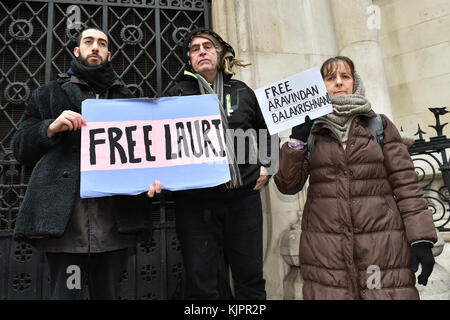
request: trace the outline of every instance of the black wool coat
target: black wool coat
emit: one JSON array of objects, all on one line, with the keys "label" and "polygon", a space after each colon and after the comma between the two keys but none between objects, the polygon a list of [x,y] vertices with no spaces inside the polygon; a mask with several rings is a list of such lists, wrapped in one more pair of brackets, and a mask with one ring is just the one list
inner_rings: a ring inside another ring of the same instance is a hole
[{"label": "black wool coat", "polygon": [[[58,79],[43,86],[34,91],[29,103],[26,108],[17,130],[12,139],[11,145],[14,156],[22,164],[28,166],[34,166],[27,190],[16,219],[14,234],[16,240],[26,240],[31,237],[58,237],[62,236],[70,219],[79,190],[80,176],[80,147],[81,139],[80,130],[75,132],[69,131],[56,134],[53,138],[48,138],[46,134],[48,126],[65,110],[70,110],[81,113],[81,103],[84,99],[97,97],[92,89],[83,81],[79,79],[74,75],[65,73],[58,75]],[[136,196],[113,196],[115,202],[113,214],[116,220],[119,233],[135,233],[142,232],[149,234],[152,228],[151,213],[151,200],[144,194]],[[100,94],[99,98],[115,99],[120,98],[133,98],[132,93],[117,79],[110,87]]]}]

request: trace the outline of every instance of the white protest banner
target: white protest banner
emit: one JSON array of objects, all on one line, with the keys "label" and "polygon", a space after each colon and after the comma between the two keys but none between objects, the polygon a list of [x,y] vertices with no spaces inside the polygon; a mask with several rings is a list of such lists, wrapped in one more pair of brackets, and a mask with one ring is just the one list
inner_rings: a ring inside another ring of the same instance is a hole
[{"label": "white protest banner", "polygon": [[270,134],[272,135],[304,122],[307,115],[312,119],[319,117],[332,112],[332,106],[324,83],[318,67],[313,68],[255,90],[256,96]]}]

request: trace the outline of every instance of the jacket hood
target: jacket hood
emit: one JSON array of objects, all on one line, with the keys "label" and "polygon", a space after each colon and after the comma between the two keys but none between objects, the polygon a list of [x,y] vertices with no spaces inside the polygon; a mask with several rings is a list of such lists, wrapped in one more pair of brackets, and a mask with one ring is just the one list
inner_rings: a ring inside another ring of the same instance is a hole
[{"label": "jacket hood", "polygon": [[[189,52],[189,47],[190,43],[192,40],[192,38],[199,34],[203,33],[207,33],[212,36],[224,47],[225,51],[229,51],[232,55],[234,58],[235,56],[235,52],[232,46],[225,41],[215,32],[208,28],[202,27],[201,28],[197,28],[193,30],[186,36],[185,41],[183,46],[183,50],[186,67],[185,70],[186,70],[193,73],[195,72],[192,68],[190,61]],[[222,51],[221,56],[223,56],[224,52],[223,53]]]}]

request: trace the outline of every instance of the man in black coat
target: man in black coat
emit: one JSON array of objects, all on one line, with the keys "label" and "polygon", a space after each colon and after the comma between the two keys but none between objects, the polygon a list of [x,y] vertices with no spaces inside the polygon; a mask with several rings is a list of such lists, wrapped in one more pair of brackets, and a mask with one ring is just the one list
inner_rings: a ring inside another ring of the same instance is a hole
[{"label": "man in black coat", "polygon": [[[242,81],[231,79],[233,73],[233,66],[246,66],[236,58],[233,48],[216,33],[206,28],[201,28],[193,31],[187,36],[185,45],[186,69],[180,80],[167,92],[171,96],[198,95],[216,93],[220,104],[222,124],[225,130],[241,130],[248,134],[227,136],[227,152],[231,178],[229,183],[209,188],[180,191],[174,193],[175,204],[176,228],[180,241],[186,276],[185,299],[224,299],[221,283],[226,282],[223,278],[223,257],[230,266],[234,287],[234,298],[239,299],[265,299],[266,295],[263,274],[263,222],[260,189],[268,182],[270,161],[262,163],[262,158],[258,158],[256,148],[265,147],[269,150],[271,140],[254,92]],[[161,184],[151,185],[148,193],[150,197],[159,191]],[[165,182],[160,178],[163,187]],[[270,151],[266,156],[270,157]]]},{"label": "man in black coat", "polygon": [[152,227],[151,220],[151,202],[146,195],[109,197],[84,199],[80,199],[80,128],[86,123],[81,114],[81,104],[83,100],[99,98],[105,99],[132,98],[132,94],[115,75],[110,60],[111,54],[108,50],[108,37],[102,30],[95,28],[86,28],[79,36],[70,70],[58,75],[58,79],[35,90],[12,140],[12,149],[17,160],[24,165],[34,166],[31,178],[17,218],[14,233],[15,239],[31,243],[36,249],[45,252],[50,272],[51,299],[78,299],[84,297],[83,286],[87,284],[90,299],[118,299],[120,274],[126,267],[128,249],[136,246],[138,236],[143,235],[150,236]]}]

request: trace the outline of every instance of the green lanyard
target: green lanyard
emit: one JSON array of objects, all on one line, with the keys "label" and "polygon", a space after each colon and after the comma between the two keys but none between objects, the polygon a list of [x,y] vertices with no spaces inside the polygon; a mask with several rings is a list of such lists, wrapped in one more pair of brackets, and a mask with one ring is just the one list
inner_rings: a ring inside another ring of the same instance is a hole
[{"label": "green lanyard", "polygon": [[231,96],[228,92],[228,94],[226,94],[226,106],[227,116],[230,117],[232,112],[234,111],[231,108]]}]

